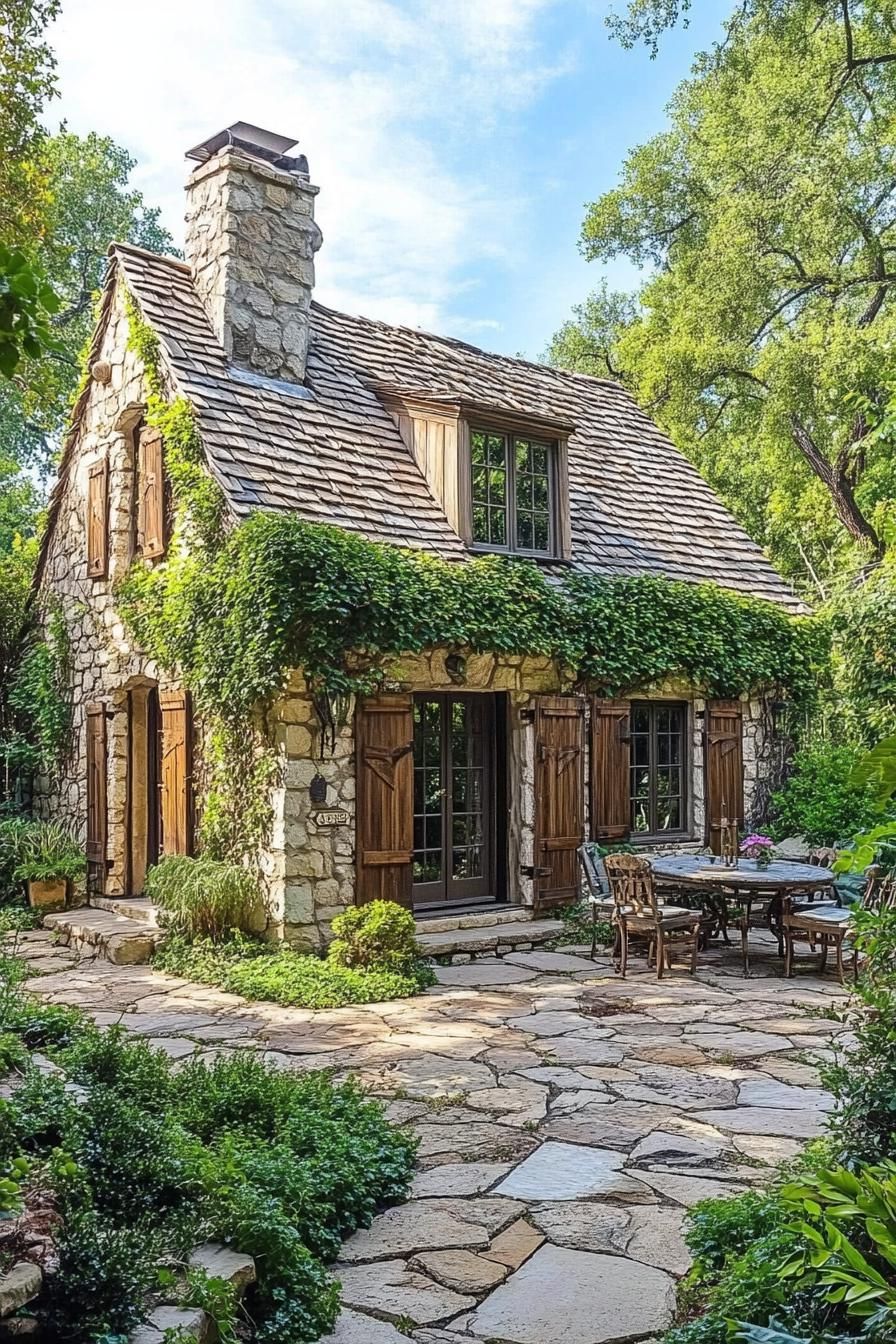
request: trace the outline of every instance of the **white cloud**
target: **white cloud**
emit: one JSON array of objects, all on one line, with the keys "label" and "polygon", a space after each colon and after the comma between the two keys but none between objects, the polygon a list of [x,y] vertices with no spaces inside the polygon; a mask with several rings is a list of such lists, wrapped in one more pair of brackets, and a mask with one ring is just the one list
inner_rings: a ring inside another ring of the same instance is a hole
[{"label": "white cloud", "polygon": [[270,0],[68,0],[54,31],[62,98],[50,111],[67,118],[72,130],[107,132],[140,161],[135,180],[150,202],[162,205],[166,224],[181,238],[183,150],[239,118],[298,137],[321,191],[316,212],[326,240],[318,259],[318,295],[322,302],[392,320],[460,333],[496,325],[487,311],[466,319],[457,309],[484,260],[499,265],[516,251],[530,211],[529,187],[508,164],[499,182],[481,177],[475,145],[513,131],[516,119],[565,67],[543,59],[538,38],[539,17],[555,0]]}]

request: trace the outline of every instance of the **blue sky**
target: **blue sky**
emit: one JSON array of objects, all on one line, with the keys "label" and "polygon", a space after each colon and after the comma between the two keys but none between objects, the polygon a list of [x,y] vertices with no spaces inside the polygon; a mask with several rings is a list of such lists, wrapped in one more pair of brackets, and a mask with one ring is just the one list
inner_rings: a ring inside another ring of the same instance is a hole
[{"label": "blue sky", "polygon": [[[49,110],[78,133],[94,130],[112,136],[139,160],[134,179],[180,243],[185,149],[234,121],[243,119],[298,138],[320,191],[317,214],[325,239],[318,259],[316,296],[335,307],[454,335],[495,350],[538,358],[554,330],[603,274],[578,254],[577,242],[586,203],[614,184],[627,151],[663,127],[665,103],[698,51],[718,36],[727,4],[704,0],[690,28],[667,35],[656,61],[609,40],[604,0],[230,0],[66,0],[51,36],[58,54],[61,98]],[[608,270],[611,283],[624,287],[634,278],[623,263]]]}]

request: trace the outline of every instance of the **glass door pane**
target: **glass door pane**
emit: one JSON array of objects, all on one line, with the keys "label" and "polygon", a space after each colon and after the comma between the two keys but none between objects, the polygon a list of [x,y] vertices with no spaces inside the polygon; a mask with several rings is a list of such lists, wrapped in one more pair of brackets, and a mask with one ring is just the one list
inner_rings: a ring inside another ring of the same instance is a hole
[{"label": "glass door pane", "polygon": [[434,698],[416,700],[414,706],[414,776],[413,881],[416,899],[438,900],[444,888],[445,789],[444,780],[442,701]]}]

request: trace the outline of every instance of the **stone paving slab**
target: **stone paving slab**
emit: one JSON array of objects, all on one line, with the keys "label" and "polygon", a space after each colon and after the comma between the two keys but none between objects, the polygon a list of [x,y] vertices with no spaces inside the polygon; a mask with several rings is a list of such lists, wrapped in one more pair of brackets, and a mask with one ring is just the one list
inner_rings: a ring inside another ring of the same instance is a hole
[{"label": "stone paving slab", "polygon": [[660,1335],[671,1318],[675,1282],[690,1266],[682,1231],[687,1208],[705,1197],[723,1198],[759,1184],[823,1129],[831,1103],[813,1063],[851,1039],[841,1015],[846,998],[833,978],[801,972],[797,980],[783,980],[777,958],[757,947],[753,978],[743,979],[736,950],[705,953],[694,978],[678,970],[660,982],[637,961],[623,983],[605,956],[594,962],[573,950],[527,952],[436,969],[440,984],[414,999],[318,1012],[254,1003],[139,966],[115,966],[56,947],[44,932],[18,940],[31,968],[30,988],[55,1002],[78,1004],[101,1024],[120,1022],[174,1059],[212,1059],[217,1051],[254,1048],[279,1067],[297,1070],[332,1068],[337,1078],[355,1077],[385,1101],[391,1122],[409,1126],[419,1141],[418,1172],[407,1204],[385,1211],[347,1241],[335,1273],[343,1282],[344,1311],[328,1344],[606,1344]]}]

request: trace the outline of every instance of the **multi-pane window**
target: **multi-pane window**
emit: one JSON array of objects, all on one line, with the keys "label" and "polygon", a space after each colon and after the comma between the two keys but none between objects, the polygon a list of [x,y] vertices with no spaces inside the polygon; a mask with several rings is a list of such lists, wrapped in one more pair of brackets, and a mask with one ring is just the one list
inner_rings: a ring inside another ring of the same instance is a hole
[{"label": "multi-pane window", "polygon": [[630,774],[631,831],[645,834],[685,831],[687,826],[686,805],[686,706],[661,702],[634,702],[631,707]]},{"label": "multi-pane window", "polygon": [[475,429],[470,434],[471,461],[472,539],[475,544],[493,548],[527,553],[550,554],[554,552],[553,523],[553,446],[529,436]]}]

